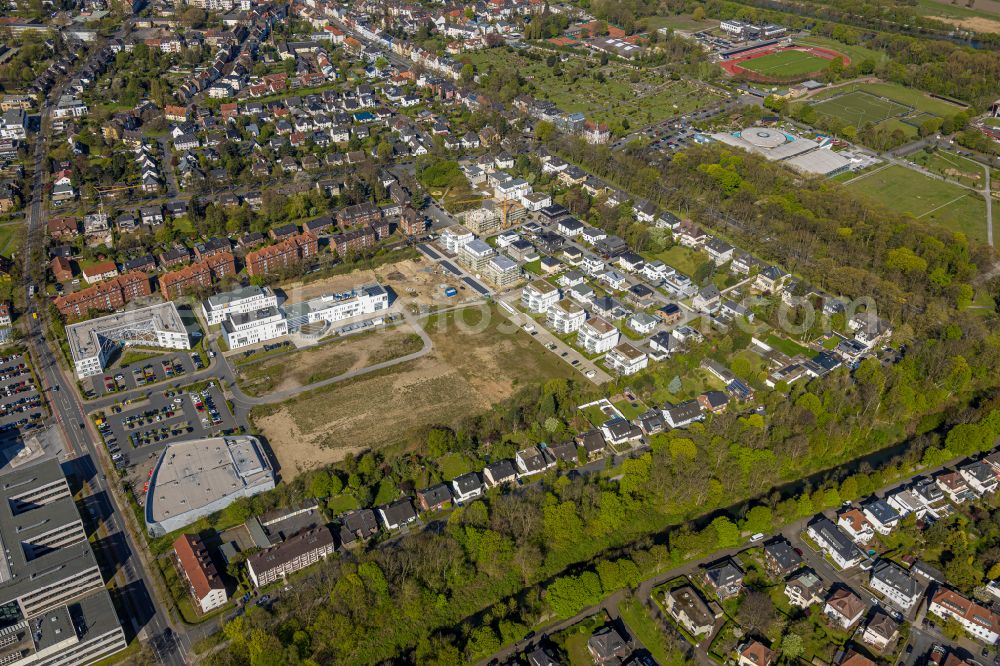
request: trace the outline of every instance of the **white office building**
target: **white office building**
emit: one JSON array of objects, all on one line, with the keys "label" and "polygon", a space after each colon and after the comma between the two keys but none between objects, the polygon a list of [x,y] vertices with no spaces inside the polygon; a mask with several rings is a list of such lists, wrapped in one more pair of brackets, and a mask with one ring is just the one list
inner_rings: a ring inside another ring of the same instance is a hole
[{"label": "white office building", "polygon": [[204,315],[209,325],[218,325],[223,323],[230,314],[245,314],[271,307],[278,307],[277,297],[269,287],[261,287],[254,284],[231,291],[214,295],[205,300],[202,305]]},{"label": "white office building", "polygon": [[288,334],[288,323],[284,315],[274,306],[247,313],[231,313],[223,324],[222,330],[224,339],[230,350],[238,349],[278,338]]},{"label": "white office building", "polygon": [[284,309],[288,322],[288,330],[294,332],[304,325],[319,322],[333,323],[360,315],[374,314],[387,309],[389,305],[389,295],[387,290],[377,283],[355,287],[349,291],[323,295],[305,302],[285,305]]},{"label": "white office building", "polygon": [[77,323],[66,328],[67,340],[78,379],[101,374],[110,355],[121,347],[135,345],[168,349],[191,349],[190,342],[186,328],[173,302],[160,304]]}]

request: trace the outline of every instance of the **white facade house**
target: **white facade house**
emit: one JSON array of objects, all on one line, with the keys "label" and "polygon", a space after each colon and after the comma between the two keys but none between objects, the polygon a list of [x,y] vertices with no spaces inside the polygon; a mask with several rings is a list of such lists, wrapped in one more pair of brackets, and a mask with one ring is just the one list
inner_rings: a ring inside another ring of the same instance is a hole
[{"label": "white facade house", "polygon": [[866,519],[876,532],[883,535],[888,535],[899,524],[900,516],[898,511],[889,504],[886,500],[876,498],[865,502],[862,506],[862,511]]},{"label": "white facade house", "polygon": [[242,314],[252,312],[270,307],[278,307],[277,297],[269,287],[262,287],[254,285],[250,285],[235,290],[214,295],[209,297],[202,303],[203,313],[209,325],[218,325],[223,323],[230,314]]},{"label": "white facade house", "polygon": [[522,290],[521,299],[522,306],[531,312],[541,314],[546,313],[550,307],[560,300],[559,288],[543,280],[536,280],[526,285]]},{"label": "white facade house", "polygon": [[586,320],[586,312],[580,305],[569,299],[563,299],[553,304],[547,309],[546,316],[547,325],[553,330],[562,334],[566,334],[578,331],[581,326]]},{"label": "white facade house", "polygon": [[287,319],[289,332],[294,332],[304,325],[319,322],[333,323],[353,317],[368,314],[374,314],[389,308],[389,295],[387,290],[377,282],[355,288],[348,291],[325,294],[304,302],[284,305],[284,312]]},{"label": "white facade house", "polygon": [[940,588],[934,595],[928,607],[928,612],[946,619],[951,618],[955,619],[970,635],[991,645],[996,644],[1000,636],[1000,616],[990,610],[954,591],[946,588]]},{"label": "white facade house", "polygon": [[871,588],[883,596],[906,614],[920,600],[923,590],[919,583],[898,565],[891,561],[882,559],[872,568],[869,584]]},{"label": "white facade house", "polygon": [[222,327],[223,336],[230,350],[242,348],[278,338],[288,334],[288,323],[284,315],[276,307],[269,307],[257,311],[246,313],[233,313],[228,316]]},{"label": "white facade house", "polygon": [[619,330],[601,317],[593,317],[582,324],[578,331],[577,344],[589,354],[598,354],[608,352],[618,344]]},{"label": "white facade house", "polygon": [[863,554],[845,533],[828,519],[823,517],[807,527],[807,533],[833,561],[840,569],[848,569],[860,563],[863,558]]}]

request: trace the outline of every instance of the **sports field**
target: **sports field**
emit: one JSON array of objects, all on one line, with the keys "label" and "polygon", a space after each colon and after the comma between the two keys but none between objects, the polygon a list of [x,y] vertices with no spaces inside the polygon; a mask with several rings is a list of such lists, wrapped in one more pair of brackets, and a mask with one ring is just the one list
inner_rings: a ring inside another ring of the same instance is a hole
[{"label": "sports field", "polygon": [[970,240],[984,243],[986,239],[985,201],[979,194],[954,184],[934,179],[902,166],[892,165],[864,175],[847,185],[849,189],[862,196],[893,210],[909,213],[921,221],[936,224],[965,233]]},{"label": "sports field", "polygon": [[878,123],[890,118],[902,115],[912,111],[911,107],[859,90],[855,90],[817,103],[813,105],[818,113],[839,119],[858,128],[868,123]]},{"label": "sports field", "polygon": [[740,66],[746,70],[767,76],[772,76],[778,78],[786,78],[805,75],[824,70],[831,61],[807,52],[794,50],[786,50],[741,62]]}]

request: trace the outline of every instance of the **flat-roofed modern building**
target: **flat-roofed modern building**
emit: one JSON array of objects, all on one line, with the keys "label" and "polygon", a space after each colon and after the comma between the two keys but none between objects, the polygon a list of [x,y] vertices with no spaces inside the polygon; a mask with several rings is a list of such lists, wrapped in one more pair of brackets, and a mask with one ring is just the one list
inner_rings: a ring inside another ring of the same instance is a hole
[{"label": "flat-roofed modern building", "polygon": [[266,585],[317,562],[335,551],[335,545],[333,535],[327,527],[322,526],[305,530],[290,537],[280,544],[251,556],[247,560],[248,573],[255,586],[260,587]]},{"label": "flat-roofed modern building", "polygon": [[643,352],[628,342],[623,342],[611,350],[606,356],[604,360],[608,367],[618,374],[623,376],[633,374],[641,370],[647,366],[648,362],[648,356]]},{"label": "flat-roofed modern building", "polygon": [[223,337],[230,350],[238,349],[278,338],[288,334],[288,324],[283,313],[277,307],[272,306],[246,313],[230,313],[222,326]]},{"label": "flat-roofed modern building", "polygon": [[5,555],[0,561],[0,663],[16,666],[89,664],[124,649],[127,643],[103,580],[69,487],[58,461],[52,459],[13,471],[0,478],[0,538]]},{"label": "flat-roofed modern building", "polygon": [[66,328],[67,341],[78,378],[83,378],[100,374],[111,354],[123,346],[136,345],[169,349],[191,349],[188,332],[173,302],[168,302],[73,324]]},{"label": "flat-roofed modern building", "polygon": [[492,257],[488,260],[482,271],[482,277],[498,289],[503,289],[511,286],[517,282],[521,277],[521,271],[520,267],[516,262],[504,255],[500,254]]},{"label": "flat-roofed modern building", "polygon": [[255,285],[249,285],[232,291],[216,294],[206,299],[202,304],[203,313],[209,325],[215,325],[222,324],[230,314],[243,314],[253,312],[270,307],[278,307],[277,297],[269,287],[263,287]]},{"label": "flat-roofed modern building", "polygon": [[542,279],[537,279],[527,284],[522,290],[521,299],[521,305],[531,312],[542,314],[546,313],[549,307],[553,305],[560,300],[560,292],[558,287]]},{"label": "flat-roofed modern building", "polygon": [[474,239],[459,248],[458,253],[458,259],[460,263],[475,274],[481,273],[485,267],[489,259],[495,255],[493,248],[483,241],[478,239]]},{"label": "flat-roofed modern building", "polygon": [[586,319],[586,312],[579,304],[567,298],[555,303],[549,307],[546,313],[546,319],[548,326],[558,333],[565,334],[571,333],[578,330]]},{"label": "flat-roofed modern building", "polygon": [[618,343],[619,335],[619,330],[601,317],[593,317],[583,323],[578,330],[577,344],[588,353],[593,354],[608,352]]},{"label": "flat-roofed modern building", "polygon": [[289,330],[293,332],[304,325],[324,321],[330,323],[365,314],[373,314],[389,308],[389,292],[380,284],[374,283],[357,287],[349,291],[323,295],[305,302],[290,304],[286,303],[283,307],[288,321]]},{"label": "flat-roofed modern building", "polygon": [[237,499],[258,494],[274,487],[274,471],[258,439],[251,436],[213,438],[172,443],[164,448],[152,471],[146,496],[145,515],[147,529],[152,536],[161,536],[190,524],[202,517],[223,509]]}]

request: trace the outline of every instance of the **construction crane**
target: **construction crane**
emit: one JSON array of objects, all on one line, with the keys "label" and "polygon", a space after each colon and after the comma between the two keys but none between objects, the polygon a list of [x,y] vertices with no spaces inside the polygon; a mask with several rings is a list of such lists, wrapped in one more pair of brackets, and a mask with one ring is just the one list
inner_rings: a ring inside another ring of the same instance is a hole
[{"label": "construction crane", "polygon": [[509,212],[516,202],[506,199],[499,202],[501,214],[501,228],[505,229],[509,227],[508,218]]}]

